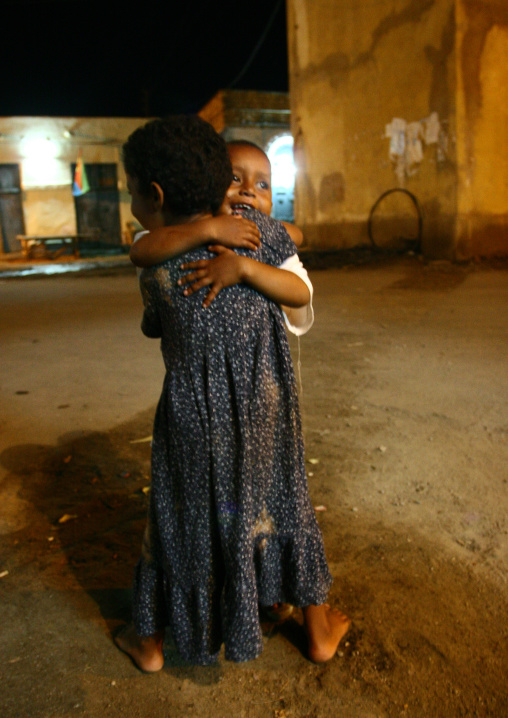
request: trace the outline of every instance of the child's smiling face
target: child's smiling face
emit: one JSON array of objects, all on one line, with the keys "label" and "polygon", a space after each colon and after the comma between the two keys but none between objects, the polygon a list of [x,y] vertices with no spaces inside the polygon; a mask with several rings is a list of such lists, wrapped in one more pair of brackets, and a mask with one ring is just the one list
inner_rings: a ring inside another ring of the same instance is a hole
[{"label": "child's smiling face", "polygon": [[271,165],[265,154],[254,146],[237,144],[228,145],[228,149],[233,171],[233,180],[226,194],[223,206],[227,212],[237,213],[248,208],[253,208],[269,215],[272,207],[271,172]]}]

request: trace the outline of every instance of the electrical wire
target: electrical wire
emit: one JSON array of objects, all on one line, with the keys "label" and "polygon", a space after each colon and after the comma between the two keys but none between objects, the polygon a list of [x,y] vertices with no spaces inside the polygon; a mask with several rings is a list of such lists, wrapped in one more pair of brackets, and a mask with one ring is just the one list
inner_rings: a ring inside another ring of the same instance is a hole
[{"label": "electrical wire", "polygon": [[232,89],[247,72],[264,42],[268,33],[271,28],[279,10],[284,1],[285,0],[278,0],[258,41],[243,67],[233,80],[225,89]]}]

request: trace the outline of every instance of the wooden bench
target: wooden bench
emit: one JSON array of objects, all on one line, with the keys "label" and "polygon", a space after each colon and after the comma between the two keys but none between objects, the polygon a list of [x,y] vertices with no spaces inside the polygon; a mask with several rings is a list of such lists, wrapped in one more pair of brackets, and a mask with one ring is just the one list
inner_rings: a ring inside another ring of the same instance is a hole
[{"label": "wooden bench", "polygon": [[[65,253],[69,247],[74,257],[79,257],[79,240],[89,240],[94,239],[94,235],[90,234],[72,234],[56,235],[36,235],[29,236],[25,235],[17,235],[17,240],[20,242],[23,255],[25,259],[36,258],[44,258],[55,259]],[[56,248],[51,251],[52,246]]]}]

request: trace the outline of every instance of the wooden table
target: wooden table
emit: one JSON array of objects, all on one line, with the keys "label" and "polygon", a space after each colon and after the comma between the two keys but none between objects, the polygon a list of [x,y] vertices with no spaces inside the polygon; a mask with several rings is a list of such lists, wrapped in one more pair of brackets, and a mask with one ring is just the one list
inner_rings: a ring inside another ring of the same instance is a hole
[{"label": "wooden table", "polygon": [[[37,255],[46,258],[54,259],[63,254],[69,246],[74,257],[79,257],[79,252],[78,241],[81,239],[85,240],[89,239],[93,239],[93,235],[87,234],[73,234],[55,235],[42,236],[38,235],[26,236],[28,235],[17,235],[23,254],[26,259],[32,258]],[[54,250],[50,251],[51,245],[57,246]],[[42,249],[42,252],[37,252],[37,249]]]}]

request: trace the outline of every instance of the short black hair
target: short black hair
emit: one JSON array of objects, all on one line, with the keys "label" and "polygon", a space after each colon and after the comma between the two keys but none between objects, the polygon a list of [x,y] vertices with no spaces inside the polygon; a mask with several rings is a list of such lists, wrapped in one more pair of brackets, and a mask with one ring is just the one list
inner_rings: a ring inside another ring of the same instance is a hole
[{"label": "short black hair", "polygon": [[178,215],[187,216],[201,212],[216,212],[222,203],[226,192],[232,180],[232,170],[225,142],[206,121],[195,115],[175,115],[162,119],[152,120],[132,133],[122,147],[122,156],[126,173],[137,181],[139,193],[149,196],[151,182],[157,182],[164,192],[164,208]]},{"label": "short black hair", "polygon": [[227,146],[246,146],[254,148],[266,156],[267,159],[269,159],[267,154],[260,146],[253,142],[249,140],[245,139],[235,139],[227,142]]}]

